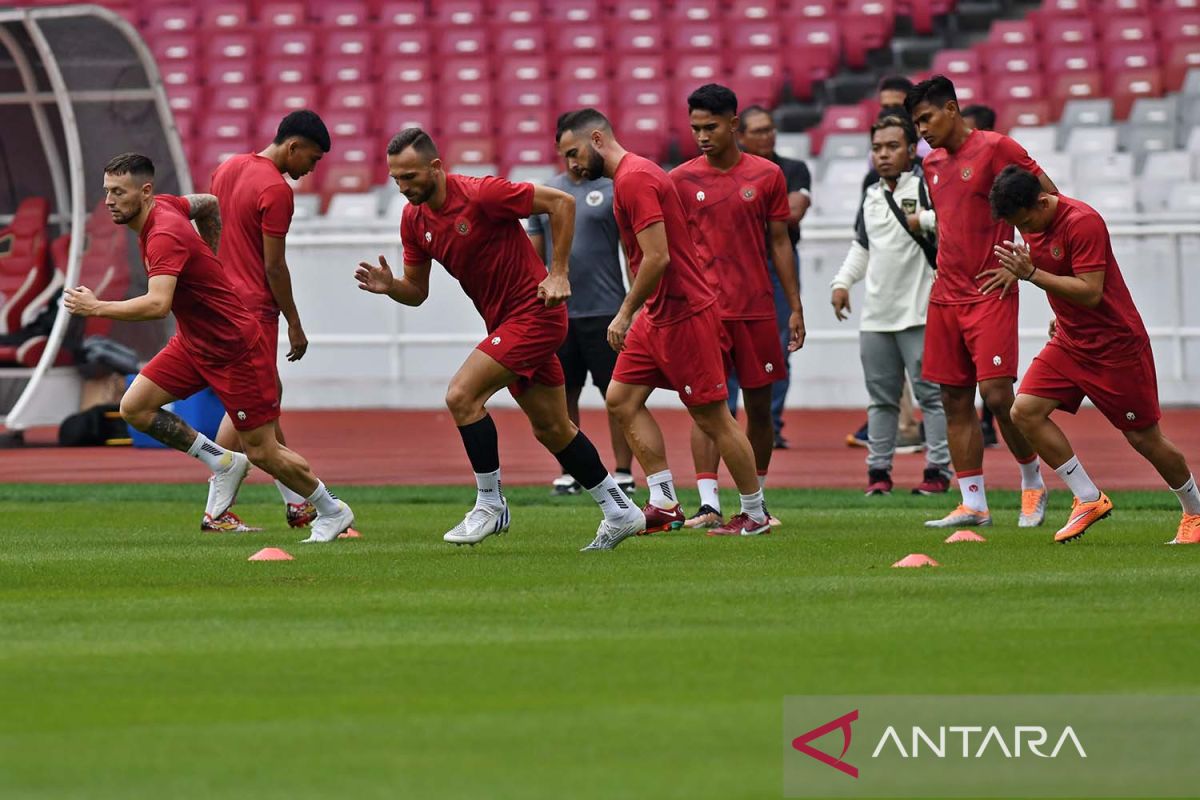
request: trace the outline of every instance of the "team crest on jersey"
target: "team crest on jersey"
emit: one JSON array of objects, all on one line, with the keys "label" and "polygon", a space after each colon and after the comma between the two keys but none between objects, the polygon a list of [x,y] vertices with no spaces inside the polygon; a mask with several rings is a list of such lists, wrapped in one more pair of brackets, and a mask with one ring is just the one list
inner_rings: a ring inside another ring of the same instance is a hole
[{"label": "team crest on jersey", "polygon": [[973,170],[971,167],[967,167],[962,170],[961,176],[963,181],[969,181],[973,174]]},{"label": "team crest on jersey", "polygon": [[749,201],[753,200],[756,195],[756,189],[752,186],[747,186],[742,189],[741,194],[742,200]]},{"label": "team crest on jersey", "polygon": [[932,183],[936,186],[939,182],[939,177],[937,174],[933,174]]},{"label": "team crest on jersey", "polygon": [[1059,260],[1063,259],[1063,251],[1060,245],[1053,245],[1051,249],[1051,254],[1054,259]]},{"label": "team crest on jersey", "polygon": [[901,202],[901,206],[906,214],[911,214],[916,213],[917,203],[916,199],[903,199]]},{"label": "team crest on jersey", "polygon": [[432,238],[431,232],[427,231],[426,231],[424,235],[424,238],[426,243],[430,243]]},{"label": "team crest on jersey", "polygon": [[603,194],[597,190],[593,190],[587,194],[585,201],[589,207],[599,207],[603,202]]},{"label": "team crest on jersey", "polygon": [[701,190],[696,192],[696,200],[701,202],[705,200],[706,196],[704,191]]},{"label": "team crest on jersey", "polygon": [[466,220],[461,219],[456,222],[456,230],[458,234],[465,236],[469,234],[470,230],[470,225]]}]

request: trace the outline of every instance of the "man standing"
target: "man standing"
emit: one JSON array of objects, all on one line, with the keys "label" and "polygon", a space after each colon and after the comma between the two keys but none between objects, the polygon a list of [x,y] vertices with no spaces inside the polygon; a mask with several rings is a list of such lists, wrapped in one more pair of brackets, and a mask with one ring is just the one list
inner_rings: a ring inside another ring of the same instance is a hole
[{"label": "man standing", "polygon": [[[979,285],[984,272],[995,267],[994,247],[1014,237],[1011,224],[993,221],[987,196],[995,177],[1007,166],[1014,163],[1037,175],[1047,192],[1056,193],[1056,187],[1020,145],[1005,135],[968,128],[961,116],[952,82],[940,75],[915,85],[905,104],[921,136],[934,148],[923,164],[937,218],[938,246],[938,278],[933,287],[927,321],[923,377],[941,385],[952,459],[962,495],[962,503],[944,518],[925,522],[928,527],[956,527],[991,524],[983,475],[983,441],[974,403],[976,383],[985,403],[991,408],[1008,447],[1020,466],[1022,491],[1019,527],[1037,527],[1044,519],[1047,493],[1035,451],[1009,418],[1018,361],[1018,299],[1013,276],[1006,271]],[[1000,291],[987,293],[995,285]]]},{"label": "man standing", "polygon": [[[303,358],[308,344],[293,296],[290,273],[285,258],[285,238],[293,216],[293,190],[282,175],[298,179],[311,172],[331,146],[330,137],[322,119],[312,111],[302,110],[289,113],[279,124],[275,140],[261,152],[234,156],[220,165],[212,177],[212,192],[217,196],[224,228],[219,259],[242,287],[242,301],[258,319],[269,342],[277,343],[280,314],[288,322],[289,362]],[[274,481],[284,502],[287,523],[292,527],[306,526],[315,516],[315,507],[278,480]],[[200,528],[215,531],[236,531],[248,529],[230,510],[215,520],[207,512]],[[215,441],[222,447],[238,449],[238,435],[228,415],[222,421]],[[274,426],[278,442],[285,446],[286,440],[277,418]],[[283,392],[275,359],[273,369],[280,396]]]},{"label": "man standing", "polygon": [[560,118],[560,148],[570,168],[580,167],[588,179],[608,175],[614,181],[614,211],[635,280],[608,332],[609,344],[620,353],[606,399],[610,412],[616,415],[635,454],[646,473],[651,497],[645,509],[647,533],[680,528],[684,520],[667,463],[661,431],[645,404],[656,386],[675,390],[700,428],[715,442],[741,493],[741,512],[709,534],[751,536],[769,532],[770,528],[756,476],[751,445],[728,411],[716,295],[708,283],[674,184],[656,163],[626,151],[615,138],[607,117],[588,107]]},{"label": "man standing", "polygon": [[988,197],[994,214],[1022,232],[1023,246],[1007,240],[994,249],[1002,267],[988,273],[992,278],[1002,270],[1045,291],[1056,318],[1055,333],[1027,370],[1011,411],[1012,419],[1074,493],[1073,508],[1066,524],[1055,535],[1055,542],[1067,542],[1082,536],[1091,525],[1112,513],[1112,501],[1094,485],[1060,428],[1049,417],[1056,408],[1074,414],[1086,396],[1135,449],[1155,467],[1181,503],[1182,515],[1173,544],[1200,544],[1200,491],[1183,455],[1161,432],[1156,374],[1150,340],[1116,262],[1105,222],[1095,210],[1078,200],[1047,192],[1037,176],[1016,166],[1009,166],[997,178]]},{"label": "man standing", "polygon": [[[799,255],[796,249],[801,237],[800,224],[812,202],[811,187],[813,182],[806,162],[783,157],[776,153],[776,127],[770,112],[760,106],[750,106],[740,113],[739,144],[744,152],[770,160],[780,167],[785,177],[789,210],[788,227],[794,258],[796,284],[800,285]],[[768,233],[767,255],[775,306],[777,327],[787,369],[784,377],[772,384],[771,409],[775,449],[787,449],[788,443],[782,432],[784,425],[782,417],[791,380],[789,343],[791,336],[789,324],[791,308],[778,277],[771,252]],[[729,379],[731,406],[735,405],[738,386],[735,375]]]},{"label": "man standing", "polygon": [[[604,176],[590,181],[577,167],[550,178],[545,184],[572,195],[575,201],[574,237],[570,257],[571,293],[568,302],[568,333],[557,354],[565,376],[568,413],[573,423],[579,425],[579,400],[589,372],[595,386],[604,398],[616,361],[616,353],[607,343],[607,328],[626,296],[619,254],[619,234],[613,212],[612,181]],[[633,493],[635,486],[631,471],[632,453],[615,418],[609,415],[610,436],[616,464],[613,478],[624,492]],[[548,263],[553,251],[553,240],[546,215],[533,215],[528,222],[528,232],[539,255]],[[553,483],[554,494],[576,494],[582,489],[573,476],[565,473]]]},{"label": "man standing", "polygon": [[844,321],[850,311],[849,288],[865,277],[866,289],[860,327],[860,353],[870,404],[868,411],[868,495],[887,495],[893,488],[891,473],[906,370],[924,417],[927,459],[923,479],[912,493],[926,495],[948,491],[950,460],[946,437],[946,424],[938,385],[921,379],[926,312],[933,283],[936,254],[931,238],[937,223],[921,176],[913,172],[916,134],[908,117],[887,116],[873,124],[870,135],[873,166],[882,179],[865,193],[856,222],[856,238],[832,284],[832,304],[837,318]]},{"label": "man standing", "polygon": [[[530,421],[535,436],[587,490],[605,513],[594,542],[585,549],[610,549],[645,528],[645,517],[616,485],[589,439],[573,424],[567,414],[563,371],[556,354],[567,332],[568,268],[575,214],[573,197],[554,188],[487,177],[478,178],[446,173],[432,138],[419,128],[408,128],[395,135],[387,147],[388,172],[408,201],[400,223],[405,272],[396,278],[382,255],[377,266],[361,262],[355,276],[361,288],[409,306],[419,306],[428,298],[431,263],[436,259],[458,281],[484,318],[488,331],[452,379],[445,398],[476,476],[477,502],[460,523],[444,535],[444,542],[472,545],[509,529],[511,513],[501,488],[497,431],[485,403],[506,386]],[[554,249],[548,275],[519,220],[535,214],[548,214]]]},{"label": "man standing", "polygon": [[[688,98],[690,125],[702,155],[683,164],[670,173],[688,219],[697,231],[695,239],[708,265],[710,283],[716,287],[718,309],[727,345],[724,354],[726,377],[736,373],[742,387],[747,419],[747,435],[753,449],[760,488],[766,481],[775,435],[771,419],[772,384],[787,374],[784,352],[799,349],[804,339],[803,318],[794,262],[794,251],[787,227],[790,216],[785,179],[780,168],[771,161],[740,151],[735,140],[739,125],[736,95],[726,87],[710,83],[697,89]],[[717,487],[717,471],[720,455],[711,439],[694,424],[691,441],[701,500],[700,509],[685,524],[692,528],[714,528],[723,524]],[[763,238],[751,234],[757,230],[769,237],[769,245],[790,310],[788,344],[782,348],[775,321],[775,307]]]},{"label": "man standing", "polygon": [[[129,153],[114,157],[103,170],[107,205],[115,224],[126,225],[139,234],[139,246],[149,279],[145,295],[121,301],[101,301],[86,287],[65,290],[64,305],[72,314],[130,321],[161,319],[173,311],[178,329],[165,348],[146,365],[122,398],[120,412],[127,423],[168,446],[201,460],[213,473],[208,515],[219,520],[233,502],[251,462],[314,505],[317,513],[307,542],[329,542],[353,525],[352,509],[327,491],[301,456],[280,444],[275,433],[280,401],[274,370],[276,341],[265,336],[260,323],[239,298],[242,288],[229,277],[216,257],[222,226],[217,199],[211,195],[170,196],[153,193],[154,165],[147,156]],[[191,428],[180,418],[162,407],[210,385],[231,417],[244,453],[227,450]],[[191,226],[194,218],[201,233]]]}]

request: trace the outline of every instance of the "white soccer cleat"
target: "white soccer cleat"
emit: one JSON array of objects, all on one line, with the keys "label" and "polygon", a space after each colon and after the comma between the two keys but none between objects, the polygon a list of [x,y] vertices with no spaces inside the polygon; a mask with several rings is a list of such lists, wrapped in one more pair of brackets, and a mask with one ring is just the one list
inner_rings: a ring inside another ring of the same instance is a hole
[{"label": "white soccer cleat", "polygon": [[248,473],[251,465],[249,460],[244,454],[230,451],[232,462],[229,468],[223,472],[214,474],[211,479],[208,514],[212,519],[218,519],[233,505],[240,487]]},{"label": "white soccer cleat", "polygon": [[350,507],[344,502],[339,500],[339,509],[337,513],[332,515],[318,515],[311,525],[309,537],[301,543],[327,543],[333,541],[342,533],[351,527],[354,521],[354,515]]},{"label": "white soccer cleat", "polygon": [[1048,495],[1048,489],[1044,487],[1040,489],[1027,489],[1022,491],[1021,498],[1021,511],[1018,521],[1018,527],[1023,528],[1040,526],[1044,522]]},{"label": "white soccer cleat", "polygon": [[952,512],[939,520],[928,520],[924,523],[925,527],[936,528],[975,526],[991,526],[993,522],[989,511],[975,511],[961,504]]},{"label": "white soccer cleat", "polygon": [[475,545],[489,536],[503,534],[509,530],[511,519],[507,501],[502,499],[502,505],[498,508],[483,506],[477,506],[467,513],[462,522],[443,535],[443,541],[459,545]]},{"label": "white soccer cleat", "polygon": [[632,509],[633,512],[624,523],[612,523],[606,519],[601,522],[594,540],[579,552],[615,549],[624,539],[640,534],[646,527],[646,517],[639,509]]}]

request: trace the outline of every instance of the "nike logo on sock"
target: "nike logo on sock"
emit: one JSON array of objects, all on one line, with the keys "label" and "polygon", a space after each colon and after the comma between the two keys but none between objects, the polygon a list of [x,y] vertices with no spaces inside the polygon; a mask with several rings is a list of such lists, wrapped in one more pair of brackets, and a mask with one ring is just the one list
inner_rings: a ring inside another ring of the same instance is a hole
[{"label": "nike logo on sock", "polygon": [[1068,475],[1073,474],[1073,473],[1077,468],[1078,467],[1074,467],[1072,468],[1065,473]]}]

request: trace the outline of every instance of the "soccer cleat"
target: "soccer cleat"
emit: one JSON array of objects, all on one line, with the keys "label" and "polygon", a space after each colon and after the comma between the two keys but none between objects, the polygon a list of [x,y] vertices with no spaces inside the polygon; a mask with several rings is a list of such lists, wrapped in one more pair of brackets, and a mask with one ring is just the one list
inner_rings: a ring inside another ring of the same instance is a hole
[{"label": "soccer cleat", "polygon": [[238,533],[261,532],[264,528],[248,526],[242,522],[238,516],[229,511],[215,519],[206,513],[203,519],[200,528],[202,532],[219,533]]},{"label": "soccer cleat", "polygon": [[865,421],[862,426],[857,431],[852,434],[847,434],[845,440],[845,444],[850,447],[868,447],[868,426]]},{"label": "soccer cleat", "polygon": [[922,482],[912,489],[912,494],[928,496],[948,492],[950,483],[948,476],[938,467],[928,467],[924,470]]},{"label": "soccer cleat", "polygon": [[642,508],[645,518],[645,529],[637,535],[645,535],[672,530],[677,530],[685,524],[685,517],[681,507],[678,503],[670,509],[662,509],[652,504],[648,504]]},{"label": "soccer cleat", "polygon": [[928,520],[924,523],[926,527],[939,528],[970,526],[992,526],[992,519],[988,511],[975,511],[961,504],[954,511],[939,520]]},{"label": "soccer cleat", "polygon": [[211,479],[210,493],[211,507],[206,511],[214,519],[219,519],[234,504],[238,491],[250,468],[250,461],[243,453],[231,452],[232,462],[229,468],[223,472],[214,474]]},{"label": "soccer cleat", "polygon": [[578,495],[582,489],[579,483],[570,474],[564,474],[552,481],[552,494],[556,496]]},{"label": "soccer cleat", "polygon": [[1167,544],[1200,544],[1200,514],[1190,514],[1184,513],[1181,519],[1176,537]]},{"label": "soccer cleat", "polygon": [[763,509],[770,527],[778,527],[782,525],[782,521],[775,517],[768,509],[765,503],[764,504]]},{"label": "soccer cleat", "polygon": [[755,536],[769,533],[771,527],[768,520],[757,521],[753,519],[746,513],[742,512],[734,516],[724,525],[709,530],[708,536]]},{"label": "soccer cleat", "polygon": [[1048,490],[1044,487],[1039,489],[1027,489],[1022,491],[1021,498],[1021,511],[1017,526],[1023,528],[1040,526],[1044,522],[1048,494]]},{"label": "soccer cleat", "polygon": [[628,472],[617,471],[613,474],[613,478],[619,489],[626,494],[631,496],[636,490],[636,482],[633,475]]},{"label": "soccer cleat", "polygon": [[473,546],[489,536],[503,534],[509,530],[511,519],[507,500],[502,498],[502,505],[498,508],[487,506],[477,506],[467,513],[462,522],[443,535],[444,541],[458,545],[466,544]]},{"label": "soccer cleat", "polygon": [[894,485],[888,470],[878,469],[870,469],[868,472],[868,485],[865,496],[879,496],[890,495]]},{"label": "soccer cleat", "polygon": [[310,536],[302,543],[327,543],[333,541],[342,533],[351,527],[354,521],[354,514],[347,504],[339,500],[339,508],[337,513],[330,515],[317,515],[311,526]]},{"label": "soccer cleat", "polygon": [[709,505],[705,504],[700,507],[696,514],[685,521],[684,526],[693,529],[699,528],[708,529],[724,524],[724,519],[719,510]]},{"label": "soccer cleat", "polygon": [[1095,501],[1082,502],[1078,497],[1074,498],[1071,514],[1066,524],[1055,535],[1054,540],[1058,543],[1065,543],[1081,537],[1091,525],[1109,516],[1114,508],[1111,501],[1102,491]]},{"label": "soccer cleat", "polygon": [[286,518],[288,526],[292,528],[304,527],[310,524],[317,516],[316,507],[310,502],[306,501],[301,503],[286,503]]},{"label": "soccer cleat", "polygon": [[633,508],[633,512],[625,523],[621,524],[612,523],[606,519],[601,521],[594,540],[579,552],[614,549],[625,539],[639,534],[646,526],[645,514]]}]

